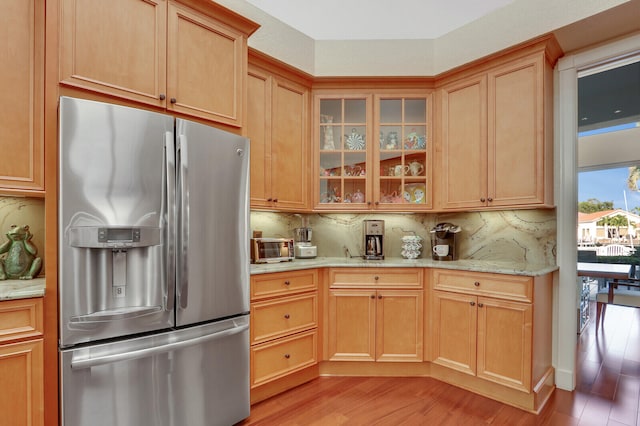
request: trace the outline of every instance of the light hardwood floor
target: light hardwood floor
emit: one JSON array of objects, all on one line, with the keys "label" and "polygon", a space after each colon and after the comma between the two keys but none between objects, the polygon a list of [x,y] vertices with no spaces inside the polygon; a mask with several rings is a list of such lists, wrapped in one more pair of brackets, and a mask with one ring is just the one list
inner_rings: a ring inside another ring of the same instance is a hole
[{"label": "light hardwood floor", "polygon": [[237,425],[313,425],[322,426],[345,425],[547,425],[640,426],[639,410],[640,390],[640,309],[609,306],[603,326],[597,334],[593,319],[579,337],[577,358],[578,366],[576,391],[571,392],[556,390],[540,415],[534,415],[429,378],[382,378],[322,377],[253,406],[250,417]]}]

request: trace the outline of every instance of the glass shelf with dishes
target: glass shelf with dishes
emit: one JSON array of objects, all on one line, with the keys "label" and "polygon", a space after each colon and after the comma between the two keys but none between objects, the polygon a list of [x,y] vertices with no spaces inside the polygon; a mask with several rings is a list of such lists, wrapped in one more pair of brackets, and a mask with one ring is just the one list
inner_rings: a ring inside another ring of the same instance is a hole
[{"label": "glass shelf with dishes", "polygon": [[380,204],[412,204],[428,208],[431,204],[431,196],[429,192],[431,188],[431,158],[429,142],[428,97],[384,97],[380,96],[376,100],[379,106],[378,129],[378,159],[380,167],[378,182]]},{"label": "glass shelf with dishes", "polygon": [[330,98],[319,100],[319,172],[319,204],[330,204],[365,203],[368,192],[368,182],[367,178],[368,166],[368,143],[367,98]]}]

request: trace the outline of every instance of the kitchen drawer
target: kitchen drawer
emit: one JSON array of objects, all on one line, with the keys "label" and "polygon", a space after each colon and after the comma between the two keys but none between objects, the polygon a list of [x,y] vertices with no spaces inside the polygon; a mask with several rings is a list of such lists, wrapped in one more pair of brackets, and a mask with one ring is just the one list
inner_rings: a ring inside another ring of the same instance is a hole
[{"label": "kitchen drawer", "polygon": [[330,284],[331,288],[345,288],[364,287],[387,288],[404,288],[421,289],[423,286],[423,268],[337,268],[330,270],[329,275]]},{"label": "kitchen drawer", "polygon": [[439,290],[487,296],[498,298],[528,302],[533,302],[533,277],[500,274],[456,271],[433,269],[433,288]]},{"label": "kitchen drawer", "polygon": [[318,285],[318,273],[316,269],[305,270],[263,274],[255,275],[251,277],[251,300],[258,300],[276,296],[301,293],[308,291],[316,290]]},{"label": "kitchen drawer", "polygon": [[251,348],[251,369],[252,373],[251,386],[255,387],[317,363],[317,334],[315,329],[311,331],[305,332],[286,338],[255,346]]},{"label": "kitchen drawer", "polygon": [[305,294],[298,296],[288,297],[267,301],[251,303],[251,344],[259,343],[318,326],[317,325],[317,298],[316,294]]},{"label": "kitchen drawer", "polygon": [[0,302],[0,342],[4,342],[43,336],[43,303],[42,298],[30,298],[28,299],[9,300]]}]

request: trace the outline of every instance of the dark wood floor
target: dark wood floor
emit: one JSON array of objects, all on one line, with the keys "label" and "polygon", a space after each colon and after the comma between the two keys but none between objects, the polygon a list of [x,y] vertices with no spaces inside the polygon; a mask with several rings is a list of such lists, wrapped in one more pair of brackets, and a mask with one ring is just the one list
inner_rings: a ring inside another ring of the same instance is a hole
[{"label": "dark wood floor", "polygon": [[578,367],[576,391],[571,392],[556,390],[542,413],[537,416],[474,394],[430,378],[361,378],[327,377],[320,378],[253,406],[250,417],[239,425],[312,425],[323,426],[346,425],[549,425],[640,426],[639,410],[640,392],[640,309],[609,306],[603,328],[596,334],[594,320],[590,322],[579,338],[577,359]]}]

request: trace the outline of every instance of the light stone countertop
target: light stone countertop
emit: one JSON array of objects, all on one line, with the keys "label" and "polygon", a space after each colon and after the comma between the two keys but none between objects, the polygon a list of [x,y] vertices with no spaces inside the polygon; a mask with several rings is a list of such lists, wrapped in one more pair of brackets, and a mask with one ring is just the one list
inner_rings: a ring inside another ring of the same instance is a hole
[{"label": "light stone countertop", "polygon": [[12,280],[0,281],[0,301],[5,300],[21,299],[39,297],[43,297],[45,293],[45,277],[37,278],[29,280]]},{"label": "light stone countertop", "polygon": [[484,260],[476,260],[468,259],[453,261],[437,261],[425,258],[410,260],[402,258],[386,258],[382,260],[365,260],[361,258],[320,257],[313,259],[296,259],[292,261],[269,264],[251,264],[250,271],[252,275],[259,274],[325,267],[415,267],[448,269],[481,272],[486,272],[528,276],[539,276],[558,270],[557,265],[551,265]]}]

